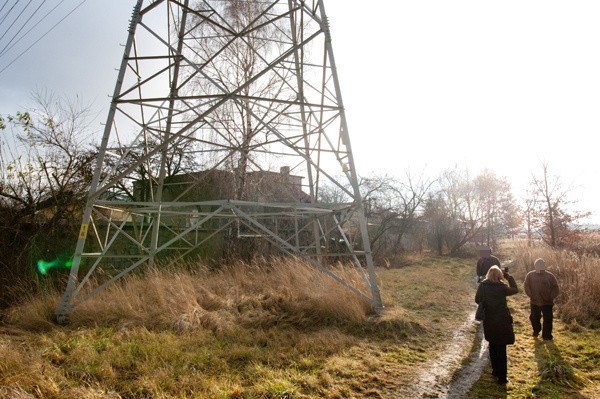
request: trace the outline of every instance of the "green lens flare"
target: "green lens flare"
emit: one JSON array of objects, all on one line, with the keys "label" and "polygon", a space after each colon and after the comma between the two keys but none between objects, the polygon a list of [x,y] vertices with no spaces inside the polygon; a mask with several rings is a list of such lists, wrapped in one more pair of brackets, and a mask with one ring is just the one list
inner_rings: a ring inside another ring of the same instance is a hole
[{"label": "green lens flare", "polygon": [[63,261],[58,258],[54,259],[54,260],[47,262],[43,260],[38,260],[37,264],[38,272],[42,275],[46,275],[50,269],[55,268],[60,268],[67,269],[71,268],[72,264],[72,260]]}]

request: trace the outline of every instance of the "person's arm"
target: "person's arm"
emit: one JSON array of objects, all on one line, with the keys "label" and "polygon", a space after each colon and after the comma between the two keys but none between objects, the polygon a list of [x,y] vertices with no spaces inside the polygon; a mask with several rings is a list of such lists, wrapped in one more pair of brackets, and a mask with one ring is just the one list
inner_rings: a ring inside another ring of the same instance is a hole
[{"label": "person's arm", "polygon": [[476,273],[478,278],[478,282],[482,280],[482,263],[480,258],[477,262],[476,267]]},{"label": "person's arm", "polygon": [[506,295],[508,296],[516,294],[520,291],[519,290],[516,284],[516,282],[513,276],[506,274],[505,277],[510,285],[506,288]]},{"label": "person's arm", "polygon": [[530,284],[531,286],[531,280],[529,274],[528,274],[525,279],[524,282],[524,288],[525,292],[528,297],[531,297],[531,289]]},{"label": "person's arm", "polygon": [[480,303],[483,298],[482,297],[481,291],[482,289],[482,285],[479,285],[475,296],[475,301],[478,305]]}]

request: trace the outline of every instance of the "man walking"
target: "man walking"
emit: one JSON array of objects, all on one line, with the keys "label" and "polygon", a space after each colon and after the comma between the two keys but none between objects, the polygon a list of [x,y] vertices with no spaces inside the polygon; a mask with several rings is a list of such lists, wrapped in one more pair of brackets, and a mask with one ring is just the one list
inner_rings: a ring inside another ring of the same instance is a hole
[{"label": "man walking", "polygon": [[488,246],[479,246],[479,253],[480,257],[477,262],[476,268],[477,280],[478,283],[484,280],[487,273],[490,268],[495,265],[499,267],[501,266],[500,260],[492,254],[492,248]]},{"label": "man walking", "polygon": [[[552,340],[553,316],[553,308],[554,300],[559,294],[559,286],[556,277],[551,273],[545,270],[546,268],[545,261],[541,258],[537,258],[534,263],[535,270],[527,273],[524,283],[524,289],[526,294],[530,299],[530,319],[533,330],[533,336],[537,337],[541,331],[543,340]],[[543,326],[540,320],[543,318]]]}]

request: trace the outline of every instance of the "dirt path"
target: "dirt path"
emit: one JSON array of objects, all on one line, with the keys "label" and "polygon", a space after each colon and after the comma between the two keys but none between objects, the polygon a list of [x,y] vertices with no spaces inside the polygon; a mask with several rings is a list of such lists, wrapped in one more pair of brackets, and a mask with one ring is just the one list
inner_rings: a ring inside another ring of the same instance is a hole
[{"label": "dirt path", "polygon": [[[411,387],[411,397],[420,398],[458,399],[464,397],[474,383],[478,380],[489,361],[488,352],[488,346],[483,335],[483,326],[474,319],[475,310],[468,317],[466,322],[456,330],[452,338],[436,358],[424,365],[414,386]],[[510,267],[513,265],[513,260],[508,260],[505,264]],[[472,331],[476,325],[476,333]]]},{"label": "dirt path", "polygon": [[[487,350],[487,343],[484,339],[482,326],[474,320],[474,311],[465,323],[456,331],[446,347],[436,358],[424,365],[418,376],[416,383],[411,387],[410,398],[463,398],[472,385],[478,380],[488,361]],[[476,333],[473,333],[473,325],[477,325]],[[473,352],[468,352],[473,346]]]},{"label": "dirt path", "polygon": [[461,368],[456,374],[449,387],[446,396],[449,398],[460,398],[464,397],[471,387],[479,378],[488,363],[489,358],[487,349],[488,349],[487,343],[483,336],[483,328],[480,324],[477,331],[477,344],[469,357],[468,363]]}]

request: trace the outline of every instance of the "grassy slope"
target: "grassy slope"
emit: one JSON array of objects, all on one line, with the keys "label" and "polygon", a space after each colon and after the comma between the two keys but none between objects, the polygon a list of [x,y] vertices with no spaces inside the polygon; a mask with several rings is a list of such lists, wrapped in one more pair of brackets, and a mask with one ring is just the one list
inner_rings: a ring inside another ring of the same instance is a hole
[{"label": "grassy slope", "polygon": [[[410,385],[426,361],[434,356],[473,309],[473,260],[426,258],[407,261],[405,267],[379,271],[386,310],[384,316],[367,322],[313,324],[273,323],[261,327],[243,326],[222,331],[199,328],[176,331],[170,328],[123,324],[61,328],[52,327],[36,332],[0,325],[0,397],[21,398],[119,398],[123,397],[186,398],[194,397],[217,398],[386,398],[410,397]],[[598,333],[583,330],[577,334],[557,322],[556,346],[535,345],[532,338],[528,337],[527,306],[524,296],[519,295],[512,300],[517,325],[517,344],[509,349],[509,373],[512,381],[505,390],[496,386],[487,375],[483,376],[470,393],[473,398],[503,397],[592,397],[600,382],[599,366]],[[539,370],[546,370],[543,376],[538,376]]]}]

